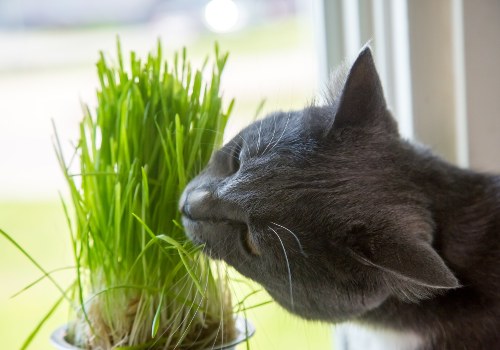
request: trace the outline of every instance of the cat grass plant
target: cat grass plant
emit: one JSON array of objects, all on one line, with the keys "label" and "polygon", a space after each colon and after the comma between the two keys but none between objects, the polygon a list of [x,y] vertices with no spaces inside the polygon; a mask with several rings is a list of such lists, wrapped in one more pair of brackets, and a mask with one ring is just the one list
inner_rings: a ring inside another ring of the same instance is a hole
[{"label": "cat grass plant", "polygon": [[232,338],[234,329],[231,304],[224,278],[197,249],[187,242],[182,228],[179,224],[178,199],[188,181],[208,162],[214,149],[219,145],[233,103],[224,112],[219,89],[220,79],[227,57],[215,49],[215,62],[209,83],[204,83],[202,70],[193,70],[187,61],[185,49],[180,56],[176,54],[171,65],[163,60],[161,43],[143,62],[132,51],[128,70],[118,44],[118,65],[110,65],[102,53],[97,65],[100,85],[97,110],[93,115],[88,108],[80,129],[80,139],[77,152],[80,159],[80,174],[71,174],[59,146],[58,156],[70,188],[76,214],[75,229],[72,239],[78,274],[74,298],[79,302],[78,321],[70,326],[70,335],[74,344],[82,347],[104,349],[119,346],[136,349],[204,349]]},{"label": "cat grass plant", "polygon": [[200,70],[194,70],[186,59],[186,49],[181,55],[175,54],[169,63],[163,59],[161,44],[142,61],[133,51],[128,58],[124,57],[118,44],[117,64],[111,64],[102,53],[97,64],[100,86],[97,93],[98,103],[94,113],[86,106],[74,159],[80,159],[77,168],[64,158],[59,138],[56,138],[56,153],[70,189],[72,206],[76,215],[72,215],[70,206],[64,205],[71,232],[72,249],[75,261],[76,281],[66,290],[58,287],[75,311],[74,320],[68,324],[67,340],[75,346],[86,349],[207,349],[232,340],[236,332],[226,276],[220,267],[207,259],[200,250],[187,241],[182,227],[179,223],[178,199],[185,185],[205,166],[214,150],[221,144],[223,131],[234,102],[224,109],[219,89],[221,76],[228,56],[215,48],[215,61],[211,69],[207,69],[207,59]]}]

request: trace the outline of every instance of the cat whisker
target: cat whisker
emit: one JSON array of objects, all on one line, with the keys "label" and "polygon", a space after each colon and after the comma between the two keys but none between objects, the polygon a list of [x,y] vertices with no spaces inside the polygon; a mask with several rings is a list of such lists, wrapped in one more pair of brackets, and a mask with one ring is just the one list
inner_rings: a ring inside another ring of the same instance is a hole
[{"label": "cat whisker", "polygon": [[[182,340],[187,332],[188,332],[191,325],[194,319],[196,318],[205,298],[208,287],[209,277],[207,273],[207,280],[204,287],[203,293],[201,294],[201,298],[198,305],[194,311],[194,313],[185,327],[185,329],[181,335],[180,339],[178,341],[173,349],[174,350],[178,348]],[[181,326],[184,326],[184,322],[186,321],[190,314],[190,312],[193,308],[193,304],[191,304],[190,308],[189,306],[189,311],[186,315],[183,320],[179,325],[172,333],[174,335]],[[198,290],[196,293],[199,294]]]},{"label": "cat whisker", "polygon": [[282,133],[278,139],[269,150],[269,152],[276,147],[283,137],[284,135],[290,120],[291,115],[290,111],[288,114],[288,117],[285,125],[283,129]]},{"label": "cat whisker", "polygon": [[248,149],[246,150],[250,149],[247,142],[245,138],[244,138],[240,135],[239,134],[237,135],[243,142],[243,144],[241,146],[240,151],[242,150],[244,146]]},{"label": "cat whisker", "polygon": [[257,152],[255,153],[259,154],[261,142],[261,131],[263,119],[262,120],[261,118],[259,127],[258,131],[258,135]]},{"label": "cat whisker", "polygon": [[[177,328],[171,332],[167,340],[167,344],[171,344],[170,343],[172,339],[172,335],[176,333],[179,328],[184,325],[184,323],[188,318],[193,307],[192,303],[189,307],[185,317],[181,321]],[[165,334],[171,329],[171,325],[168,325],[157,338],[152,345],[152,348],[161,339],[162,339]],[[192,280],[190,284],[187,283],[182,286],[182,291],[189,284],[189,288],[187,294],[189,295],[194,287],[194,283]],[[205,296],[208,285],[208,274],[207,277],[207,282],[205,285],[205,292],[201,295],[202,301]],[[198,312],[199,307],[202,303],[200,302],[197,308],[194,313],[193,317],[189,323],[190,324]],[[199,264],[197,263],[194,271],[195,275],[198,273]],[[186,272],[183,278],[190,274]],[[179,343],[177,343],[174,349],[178,347]],[[197,294],[200,292],[196,291],[195,293]],[[198,255],[198,261],[200,258]],[[188,329],[189,327],[185,328]]]},{"label": "cat whisker", "polygon": [[290,299],[292,310],[294,307],[293,290],[292,285],[292,281],[291,270],[288,258],[285,247],[282,240],[279,235],[272,227],[268,226],[269,229],[275,234],[279,241],[283,250],[287,268],[288,273],[289,287]]},{"label": "cat whisker", "polygon": [[[221,343],[224,343],[224,301],[222,300],[223,296],[224,295],[220,294],[221,299],[220,302],[220,314],[218,327],[212,343],[210,349],[215,349],[216,343],[218,339],[219,335],[220,332],[221,336]],[[220,273],[217,274],[220,275]]]},{"label": "cat whisker", "polygon": [[304,250],[302,245],[297,235],[289,229],[286,227],[274,222],[271,222],[271,224],[275,225],[285,230],[291,234],[295,239],[299,247],[300,251],[301,254],[305,257],[307,257],[307,255]]},{"label": "cat whisker", "polygon": [[206,131],[213,132],[215,134],[223,136],[223,132],[217,130],[206,128],[193,128],[189,130],[200,131]]},{"label": "cat whisker", "polygon": [[261,155],[264,155],[266,152],[269,146],[271,145],[275,135],[276,131],[276,115],[274,115],[273,118],[274,124],[273,133],[270,140],[266,146],[264,150]]},{"label": "cat whisker", "polygon": [[229,152],[222,149],[221,149],[218,151],[229,156],[239,161],[239,158],[233,153],[235,152]]},{"label": "cat whisker", "polygon": [[[203,301],[205,298],[206,293],[207,289],[207,285],[206,285],[204,291],[204,292],[199,303],[200,306],[203,305],[203,309],[201,311],[202,315],[206,315],[209,307],[208,303],[203,303]],[[192,343],[196,343],[197,340],[202,336],[203,330],[201,327],[196,336],[192,341]],[[208,285],[208,280],[209,276],[207,274],[207,283]],[[198,311],[199,310],[195,311],[198,312]]]}]

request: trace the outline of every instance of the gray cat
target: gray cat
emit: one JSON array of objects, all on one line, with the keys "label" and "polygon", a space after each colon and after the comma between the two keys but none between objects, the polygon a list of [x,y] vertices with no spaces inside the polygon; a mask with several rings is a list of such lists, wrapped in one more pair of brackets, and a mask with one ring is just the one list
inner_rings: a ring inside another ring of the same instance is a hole
[{"label": "gray cat", "polygon": [[260,283],[276,301],[291,312],[307,319],[337,323],[349,320],[379,328],[411,333],[419,338],[419,349],[491,349],[500,346],[500,177],[482,174],[458,168],[400,138],[395,121],[388,110],[370,49],[365,47],[336,91],[332,91],[328,103],[323,106],[311,106],[299,111],[274,113],[247,127],[215,154],[206,169],[187,185],[180,202],[184,225],[190,240],[203,245],[206,253],[233,266],[244,275]]}]

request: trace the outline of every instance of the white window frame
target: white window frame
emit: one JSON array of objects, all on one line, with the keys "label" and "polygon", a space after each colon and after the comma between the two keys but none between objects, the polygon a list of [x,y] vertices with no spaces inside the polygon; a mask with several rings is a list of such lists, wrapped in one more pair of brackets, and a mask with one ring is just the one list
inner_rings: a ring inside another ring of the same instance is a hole
[{"label": "white window frame", "polygon": [[320,65],[320,84],[324,86],[329,72],[345,59],[352,60],[363,45],[370,41],[389,105],[398,121],[402,135],[427,145],[448,160],[464,167],[470,166],[482,170],[500,170],[500,158],[495,155],[500,149],[500,118],[494,118],[500,112],[500,98],[492,98],[492,94],[500,95],[500,68],[491,62],[500,58],[500,3],[496,0],[485,0],[480,3],[460,0],[314,0],[314,17]]}]

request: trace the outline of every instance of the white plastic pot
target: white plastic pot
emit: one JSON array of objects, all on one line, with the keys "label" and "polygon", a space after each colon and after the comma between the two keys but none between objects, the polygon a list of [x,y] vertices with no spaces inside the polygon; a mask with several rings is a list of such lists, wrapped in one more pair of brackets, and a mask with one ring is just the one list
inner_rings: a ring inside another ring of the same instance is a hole
[{"label": "white plastic pot", "polygon": [[[235,320],[236,324],[236,338],[232,341],[227,343],[211,349],[212,350],[235,350],[237,345],[242,343],[251,337],[252,337],[255,332],[255,328],[249,321],[242,317],[236,316]],[[66,340],[67,330],[67,325],[63,325],[55,330],[52,334],[50,338],[52,345],[58,350],[84,350],[71,344]]]}]

